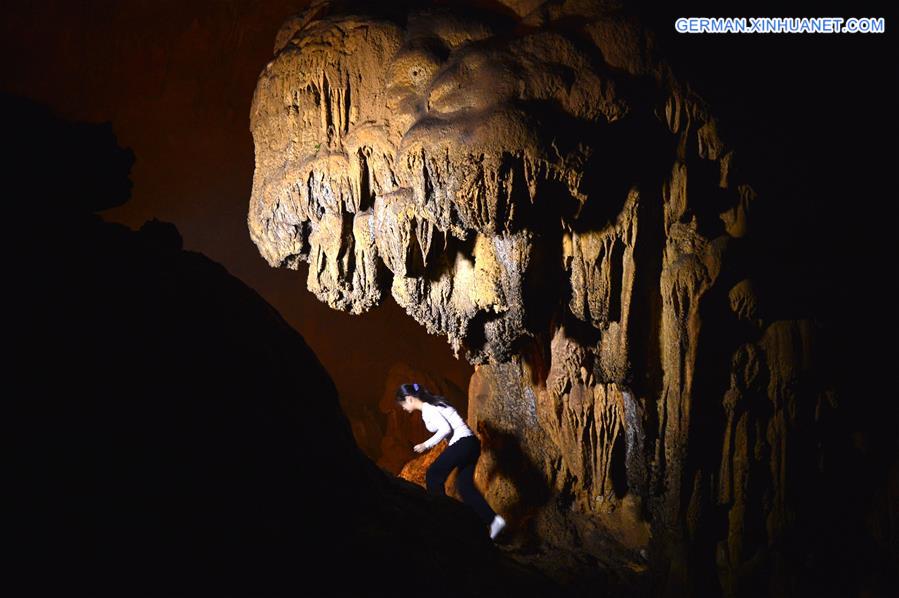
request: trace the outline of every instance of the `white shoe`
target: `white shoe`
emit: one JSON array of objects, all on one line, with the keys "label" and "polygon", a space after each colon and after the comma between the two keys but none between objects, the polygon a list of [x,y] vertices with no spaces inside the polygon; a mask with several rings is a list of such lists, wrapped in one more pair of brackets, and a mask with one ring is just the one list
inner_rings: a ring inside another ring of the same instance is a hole
[{"label": "white shoe", "polygon": [[506,522],[500,515],[496,514],[493,520],[490,525],[490,538],[495,539],[496,537],[505,526]]}]

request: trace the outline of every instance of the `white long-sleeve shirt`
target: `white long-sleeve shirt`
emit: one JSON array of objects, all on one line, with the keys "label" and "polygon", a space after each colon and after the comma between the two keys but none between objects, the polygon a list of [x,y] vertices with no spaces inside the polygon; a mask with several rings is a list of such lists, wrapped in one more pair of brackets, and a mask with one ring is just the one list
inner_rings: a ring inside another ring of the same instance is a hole
[{"label": "white long-sleeve shirt", "polygon": [[436,433],[422,444],[429,448],[436,446],[443,438],[452,433],[449,443],[450,445],[461,438],[473,435],[472,431],[454,408],[450,406],[438,406],[423,402],[421,411],[423,420],[428,430]]}]

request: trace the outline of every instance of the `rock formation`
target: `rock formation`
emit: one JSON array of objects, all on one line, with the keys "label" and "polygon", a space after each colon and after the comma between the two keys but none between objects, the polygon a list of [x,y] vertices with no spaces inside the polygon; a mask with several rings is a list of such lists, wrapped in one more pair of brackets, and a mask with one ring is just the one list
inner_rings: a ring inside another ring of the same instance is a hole
[{"label": "rock formation", "polygon": [[248,215],[249,234],[270,266],[293,268],[308,261],[307,289],[335,309],[362,314],[390,296],[430,332],[445,335],[455,352],[477,366],[469,391],[469,419],[489,448],[478,474],[492,504],[509,515],[520,542],[571,549],[602,563],[612,539],[635,571],[649,558],[661,589],[674,595],[788,593],[810,540],[796,537],[820,511],[797,512],[804,503],[814,503],[826,477],[821,459],[839,399],[818,370],[814,322],[775,317],[756,287],[767,265],[753,256],[756,206],[766,200],[755,191],[753,170],[722,134],[722,125],[709,105],[657,54],[652,35],[614,1],[508,1],[492,4],[411,2],[378,9],[346,2],[319,2],[286,23],[277,36],[273,58],[259,76],[250,114],[257,163]]}]

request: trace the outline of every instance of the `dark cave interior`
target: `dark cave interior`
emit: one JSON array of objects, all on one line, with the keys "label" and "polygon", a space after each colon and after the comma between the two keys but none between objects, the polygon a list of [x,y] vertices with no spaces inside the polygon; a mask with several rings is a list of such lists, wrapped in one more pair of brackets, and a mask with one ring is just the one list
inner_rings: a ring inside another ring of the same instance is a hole
[{"label": "dark cave interior", "polygon": [[[679,15],[784,14],[777,5],[692,3],[660,9],[637,2],[623,4],[658,37],[658,50],[720,116],[721,131],[744,156],[740,173],[757,182],[753,236],[730,242],[717,285],[704,298],[697,317],[722,324],[701,329],[696,357],[697,396],[725,396],[738,338],[760,343],[763,335],[727,314],[728,291],[750,271],[764,321],[808,321],[815,330],[812,373],[796,383],[795,394],[832,389],[840,407],[825,414],[818,428],[799,431],[820,443],[789,445],[796,463],[827,463],[826,473],[800,474],[806,493],[785,499],[798,513],[779,550],[791,566],[785,587],[765,584],[774,566],[746,561],[747,585],[729,588],[707,554],[728,527],[724,509],[699,510],[684,491],[683,511],[700,522],[683,545],[640,558],[598,534],[607,559],[573,549],[553,555],[527,525],[544,504],[577,498],[555,494],[523,442],[503,426],[531,416],[508,405],[487,412],[482,402],[508,374],[510,388],[524,377],[516,370],[489,371],[455,357],[445,338],[429,333],[390,298],[360,317],[330,309],[304,288],[309,264],[298,262],[297,270],[268,268],[247,235],[246,208],[253,175],[253,144],[247,128],[253,89],[279,25],[304,2],[96,2],[12,3],[4,27],[3,45],[9,220],[12,405],[14,582],[24,596],[64,591],[78,595],[411,595],[452,570],[439,595],[774,595],[886,596],[895,591],[899,548],[896,408],[888,389],[896,327],[889,280],[896,268],[892,176],[897,164],[892,20],[878,5],[807,4],[789,9],[799,17],[829,14],[887,16],[887,34],[862,36],[683,36],[670,26]],[[473,515],[454,500],[430,497],[419,487],[427,462],[412,463],[411,442],[426,438],[424,426],[400,418],[390,396],[398,382],[420,379],[474,416],[493,473],[521,489],[512,517],[528,539],[496,546],[483,536]],[[589,189],[622,198],[620,189],[671,153],[674,143],[639,144],[655,133],[636,123],[602,157],[615,177],[585,177]],[[634,304],[632,364],[642,375],[613,380],[644,396],[662,388],[659,348],[661,298]],[[572,290],[534,283],[528,326],[565,332],[583,346],[600,342],[596,328],[553,309],[572,300]],[[703,432],[727,426],[725,408],[696,401],[685,471],[714,470],[720,460],[721,438]],[[647,448],[660,440],[655,433],[622,437],[610,448],[617,497],[650,484],[629,465],[625,440]],[[463,242],[437,231],[427,256],[410,252],[409,271],[429,276],[425,260],[447,264],[474,252],[474,238]],[[551,334],[509,348],[544,387],[552,376]],[[710,239],[722,233],[718,193],[695,186],[690,207]],[[659,564],[674,554],[684,554],[693,578],[683,586]],[[617,200],[586,211],[585,221],[611,222],[625,203]],[[634,260],[654,273],[662,270],[661,254],[641,245]],[[661,234],[664,214],[646,207],[641,235]],[[480,312],[468,349],[488,346],[486,312]],[[658,277],[635,281],[635,295],[658,296]],[[748,528],[741,541],[746,551],[765,542],[763,530]],[[752,522],[774,498],[766,494],[747,507]],[[767,372],[752,382],[758,398],[775,375]],[[614,280],[623,278],[621,245],[614,247]],[[588,133],[559,120],[560,138]],[[457,8],[499,11],[494,2],[471,2]],[[615,286],[611,320],[626,309]],[[549,265],[562,257],[553,250],[535,255]],[[752,407],[760,421],[770,415],[761,403]],[[761,476],[769,465],[761,460],[749,465]],[[397,15],[418,3],[390,5]]]}]

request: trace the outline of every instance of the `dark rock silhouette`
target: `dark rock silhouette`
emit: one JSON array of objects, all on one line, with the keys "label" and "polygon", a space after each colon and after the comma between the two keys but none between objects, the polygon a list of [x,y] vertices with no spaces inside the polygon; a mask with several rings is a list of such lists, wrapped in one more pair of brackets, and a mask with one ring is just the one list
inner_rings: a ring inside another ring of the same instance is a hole
[{"label": "dark rock silhouette", "polygon": [[[10,356],[13,458],[11,544],[15,551],[11,568],[16,595],[419,595],[431,577],[451,570],[454,574],[430,594],[498,595],[507,591],[559,594],[543,577],[508,561],[494,548],[474,514],[450,499],[432,499],[416,486],[386,475],[358,450],[337,400],[334,384],[302,337],[260,296],[203,254],[181,250],[181,238],[173,224],[151,220],[138,232],[106,222],[92,212],[125,201],[131,153],[118,147],[108,125],[69,124],[25,100],[3,97],[5,115],[16,114],[10,141],[28,143],[30,151],[16,155],[16,180],[9,193],[13,224],[6,239],[16,250],[10,287]],[[49,139],[66,163],[60,170],[49,168],[39,149]]]}]

